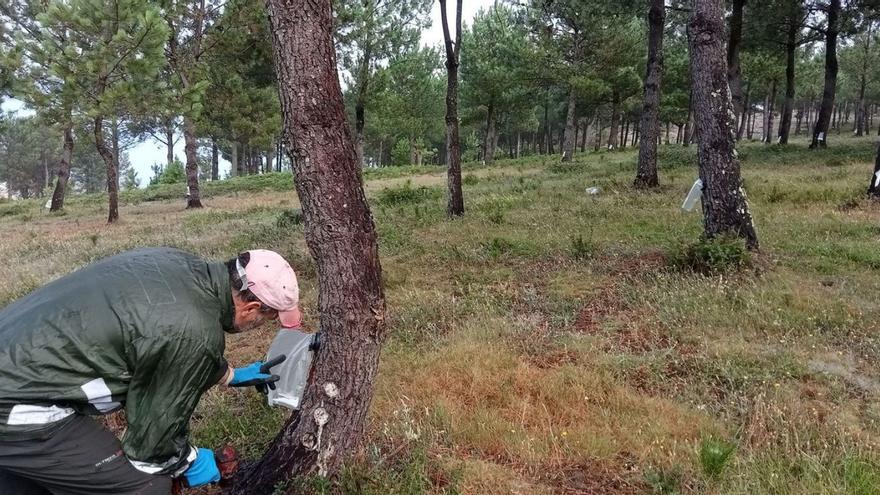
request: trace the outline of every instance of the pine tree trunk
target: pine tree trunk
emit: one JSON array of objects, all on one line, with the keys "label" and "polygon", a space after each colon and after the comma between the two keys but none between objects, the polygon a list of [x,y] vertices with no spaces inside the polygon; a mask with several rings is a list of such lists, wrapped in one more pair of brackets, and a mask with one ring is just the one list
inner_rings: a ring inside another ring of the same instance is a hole
[{"label": "pine tree trunk", "polygon": [[[649,26],[647,67],[644,88],[644,100],[641,118],[640,127],[642,138],[639,148],[638,165],[634,186],[640,189],[655,187],[659,185],[657,170],[657,145],[660,133],[659,110],[663,69],[663,37],[665,22],[665,11],[664,0],[651,0],[647,17]],[[667,123],[666,134],[667,143],[669,138],[669,127]]]},{"label": "pine tree trunk", "polygon": [[827,18],[824,87],[821,105],[814,129],[810,149],[825,148],[827,144],[827,137],[831,117],[834,112],[834,105],[838,71],[837,49],[838,26],[838,16],[841,5],[841,0],[830,0],[828,5]]},{"label": "pine tree trunk", "polygon": [[763,142],[768,144],[772,142],[774,109],[776,94],[776,80],[774,79],[771,83],[771,88],[767,98],[767,102],[765,106],[765,114],[764,135],[762,139]]},{"label": "pine tree trunk", "polygon": [[70,168],[74,146],[73,131],[73,124],[69,117],[63,132],[63,144],[61,157],[60,159],[56,182],[52,197],[50,211],[62,211],[63,207],[66,190],[70,174]]},{"label": "pine tree trunk", "polygon": [[788,31],[786,45],[786,82],[785,97],[781,114],[778,138],[778,144],[787,144],[789,139],[793,111],[795,91],[795,64],[796,38],[798,31],[798,25],[791,21],[791,26]]},{"label": "pine tree trunk", "polygon": [[601,149],[602,143],[602,130],[603,128],[601,122],[601,117],[597,114],[596,119],[595,130],[595,134],[594,151],[597,152]]},{"label": "pine tree trunk", "polygon": [[231,148],[230,159],[231,164],[230,171],[230,177],[234,177],[239,175],[239,152],[238,145],[237,141],[232,140],[231,144]]},{"label": "pine tree trunk", "polygon": [[187,209],[194,208],[202,208],[200,197],[200,191],[198,171],[197,143],[195,123],[192,117],[184,116],[184,133],[186,162],[186,174],[188,190],[189,194],[187,204]]},{"label": "pine tree trunk", "polygon": [[492,163],[494,159],[495,149],[495,119],[494,104],[490,101],[487,111],[486,129],[484,143],[484,160],[486,164]]},{"label": "pine tree trunk", "polygon": [[618,149],[620,128],[620,112],[619,108],[620,104],[620,99],[618,89],[613,89],[612,92],[611,120],[610,125],[610,131],[608,141],[608,150]]},{"label": "pine tree trunk", "polygon": [[274,156],[273,153],[272,148],[274,148],[274,143],[266,153],[266,157],[265,172],[267,173],[274,172],[274,167],[273,160]]},{"label": "pine tree trunk", "polygon": [[562,149],[562,162],[568,162],[572,161],[575,148],[576,139],[575,122],[576,104],[577,96],[573,84],[569,90],[568,104]]},{"label": "pine tree trunk", "polygon": [[211,142],[211,150],[212,154],[211,161],[211,180],[216,182],[219,178],[219,154],[216,139],[212,137]]},{"label": "pine tree trunk", "polygon": [[448,217],[461,217],[464,213],[464,207],[461,168],[461,153],[459,131],[458,102],[458,86],[459,55],[461,24],[462,0],[457,0],[455,40],[452,39],[447,18],[446,0],[440,0],[446,54],[447,82],[446,105],[446,123],[447,141],[446,151],[448,196],[447,213]]},{"label": "pine tree trunk", "polygon": [[108,223],[113,223],[117,221],[119,217],[118,208],[118,164],[114,159],[114,155],[112,151],[106,144],[104,136],[103,123],[103,116],[96,116],[93,121],[93,128],[96,148],[105,163],[107,182],[107,190],[109,199],[108,206]]},{"label": "pine tree trunk", "polygon": [[739,123],[737,131],[737,142],[743,138],[751,111],[751,81],[749,81],[746,86],[745,95],[743,101],[743,110],[739,118]]},{"label": "pine tree trunk", "polygon": [[358,86],[356,94],[355,111],[355,147],[357,162],[361,168],[365,165],[364,147],[365,143],[365,110],[368,87],[369,67],[371,56],[372,44],[370,41],[370,36],[371,30],[367,30],[369,35],[365,44],[364,53],[358,69]]},{"label": "pine tree trunk", "polygon": [[877,182],[877,175],[880,170],[880,143],[878,143],[875,158],[875,162],[872,174],[870,178],[869,186],[867,192],[868,196],[873,199],[880,199],[880,187],[874,186]]},{"label": "pine tree trunk", "polygon": [[299,414],[292,415],[259,462],[240,474],[232,491],[236,495],[261,495],[273,492],[278,482],[312,474],[331,477],[357,449],[363,438],[381,346],[385,338],[385,307],[375,226],[363,191],[361,175],[345,114],[343,99],[337,73],[330,0],[268,0],[268,7],[284,124],[284,141],[292,159],[296,189],[303,208],[305,238],[318,272],[320,328],[325,337],[316,358]]},{"label": "pine tree trunk", "polygon": [[744,238],[749,249],[758,249],[758,241],[745,197],[735,146],[735,120],[727,82],[727,64],[724,55],[724,0],[694,0],[688,28],[695,113],[695,121],[700,137],[698,145],[699,171],[703,183],[702,206],[704,217],[704,235],[709,238],[728,233]]},{"label": "pine tree trunk", "polygon": [[165,127],[166,147],[166,162],[167,166],[173,165],[174,159],[174,130],[173,125],[169,125]]},{"label": "pine tree trunk", "polygon": [[732,14],[730,18],[729,39],[727,47],[727,53],[728,71],[727,75],[736,117],[737,121],[741,118],[744,111],[744,104],[740,58],[740,50],[742,42],[743,8],[746,0],[732,0]]},{"label": "pine tree trunk", "polygon": [[694,123],[693,106],[693,97],[692,94],[689,98],[689,109],[687,119],[685,123],[683,134],[682,144],[686,147],[690,146],[692,139]]}]

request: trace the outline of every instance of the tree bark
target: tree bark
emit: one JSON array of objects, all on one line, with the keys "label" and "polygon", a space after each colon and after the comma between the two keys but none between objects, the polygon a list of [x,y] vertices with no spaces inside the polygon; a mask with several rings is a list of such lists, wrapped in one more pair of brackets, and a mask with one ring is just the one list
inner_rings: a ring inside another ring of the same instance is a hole
[{"label": "tree bark", "polygon": [[488,164],[492,163],[494,159],[495,149],[494,147],[495,143],[495,134],[496,130],[495,125],[495,114],[494,103],[490,101],[487,110],[486,130],[485,134],[483,154],[483,159],[487,165]]},{"label": "tree bark", "polygon": [[236,495],[273,493],[278,482],[309,474],[333,476],[362,442],[381,346],[385,339],[385,305],[375,226],[363,191],[361,174],[346,117],[337,73],[330,0],[267,0],[269,18],[273,37],[274,57],[284,122],[284,141],[293,163],[296,190],[303,207],[305,238],[318,272],[320,326],[324,339],[316,358],[299,414],[293,414],[260,461],[240,474],[232,491]]},{"label": "tree bark", "polygon": [[195,123],[193,117],[184,115],[184,133],[186,162],[186,173],[188,193],[187,209],[194,208],[202,208],[200,197],[200,192],[198,170],[197,143]]},{"label": "tree bark", "polygon": [[211,180],[216,182],[219,178],[219,154],[216,139],[212,137],[211,140],[211,148],[212,152],[211,163]]},{"label": "tree bark", "polygon": [[799,26],[792,21],[787,34],[786,47],[786,82],[785,97],[781,114],[778,138],[778,144],[787,144],[789,139],[794,102],[795,90],[795,57],[798,28]]},{"label": "tree bark", "polygon": [[869,186],[867,191],[868,197],[875,199],[880,199],[880,187],[874,186],[877,182],[877,175],[880,170],[880,143],[878,143],[875,158],[875,162],[872,174],[870,178]]},{"label": "tree bark", "polygon": [[166,162],[167,166],[171,166],[174,161],[174,127],[170,125],[165,127],[166,145]]},{"label": "tree bark", "polygon": [[771,81],[771,87],[767,97],[764,112],[765,119],[763,133],[762,142],[767,143],[771,143],[773,134],[773,125],[774,109],[776,94],[776,81],[775,79]]},{"label": "tree bark", "polygon": [[[640,129],[642,137],[639,148],[638,167],[634,185],[638,189],[652,188],[659,185],[657,170],[657,145],[660,133],[659,110],[663,68],[663,37],[665,21],[665,9],[664,0],[651,0],[647,17],[649,29],[648,42],[648,54],[644,92],[644,101],[641,116]],[[668,125],[667,127],[667,142],[668,140]]]},{"label": "tree bark", "polygon": [[751,81],[749,81],[746,86],[745,95],[743,101],[743,110],[739,117],[739,123],[737,131],[737,142],[743,138],[751,111]]},{"label": "tree bark", "polygon": [[447,208],[447,216],[452,217],[458,217],[464,215],[464,207],[461,168],[461,155],[459,131],[458,102],[458,76],[461,33],[462,0],[457,0],[456,11],[455,40],[452,39],[447,18],[446,0],[440,0],[440,5],[446,55],[447,81],[446,108],[446,118],[447,144],[446,149],[448,197]]},{"label": "tree bark", "polygon": [[617,89],[613,89],[612,92],[611,120],[610,125],[610,131],[608,141],[608,150],[618,149],[620,128],[620,113],[619,109],[620,103],[620,97]]},{"label": "tree bark", "polygon": [[239,152],[238,145],[237,141],[233,140],[230,145],[231,146],[230,159],[231,164],[230,171],[230,177],[234,177],[239,175]]},{"label": "tree bark", "polygon": [[838,62],[836,53],[838,32],[838,16],[841,5],[841,0],[830,0],[828,5],[827,16],[825,66],[824,84],[823,95],[819,112],[814,129],[810,149],[825,148],[827,144],[827,138],[831,117],[834,111],[834,106],[838,72]]},{"label": "tree bark", "polygon": [[724,54],[724,0],[694,0],[688,28],[695,113],[695,121],[700,137],[698,145],[699,171],[703,184],[702,203],[704,218],[704,236],[709,239],[728,233],[744,238],[748,249],[758,249],[758,241],[744,192],[735,146],[735,121],[727,77],[727,63]]},{"label": "tree bark", "polygon": [[572,85],[569,90],[568,106],[564,134],[562,150],[562,162],[572,162],[576,141],[575,118],[577,97],[574,85]]},{"label": "tree bark", "polygon": [[118,208],[118,163],[114,159],[114,155],[111,149],[106,145],[103,128],[103,116],[96,116],[93,121],[93,128],[96,148],[105,163],[107,180],[107,189],[109,198],[108,207],[108,223],[113,223],[117,221],[119,217]]},{"label": "tree bark", "polygon": [[74,146],[73,131],[73,126],[72,121],[68,119],[63,132],[63,144],[61,157],[59,163],[56,182],[52,197],[50,211],[62,211],[67,186],[70,174],[70,168]]},{"label": "tree bark", "polygon": [[740,61],[740,50],[742,41],[743,9],[746,0],[732,0],[732,13],[730,20],[729,39],[727,49],[727,53],[728,71],[727,75],[736,117],[740,119],[744,111],[744,105],[742,81]]},{"label": "tree bark", "polygon": [[689,110],[686,123],[684,127],[682,144],[686,147],[690,146],[692,141],[694,124],[693,105],[693,98],[692,93],[689,102]]},{"label": "tree bark", "polygon": [[358,163],[362,168],[365,164],[364,148],[365,140],[365,109],[368,90],[370,61],[372,56],[372,46],[371,35],[372,31],[368,29],[367,31],[363,57],[359,65],[358,72],[358,86],[356,95],[355,110],[355,147]]}]

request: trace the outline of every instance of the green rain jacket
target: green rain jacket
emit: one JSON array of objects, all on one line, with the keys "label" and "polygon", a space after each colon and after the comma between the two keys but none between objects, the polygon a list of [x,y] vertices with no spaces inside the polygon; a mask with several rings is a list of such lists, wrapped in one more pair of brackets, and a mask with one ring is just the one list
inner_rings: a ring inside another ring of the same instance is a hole
[{"label": "green rain jacket", "polygon": [[228,367],[223,355],[226,331],[232,330],[233,310],[228,273],[224,264],[207,262],[191,254],[169,248],[149,248],[124,253],[100,261],[54,281],[0,310],[0,439],[29,439],[49,437],[76,414],[106,414],[124,406],[128,427],[122,439],[123,451],[136,468],[152,474],[179,474],[194,459],[195,451],[188,443],[188,422],[202,394],[221,379]]}]

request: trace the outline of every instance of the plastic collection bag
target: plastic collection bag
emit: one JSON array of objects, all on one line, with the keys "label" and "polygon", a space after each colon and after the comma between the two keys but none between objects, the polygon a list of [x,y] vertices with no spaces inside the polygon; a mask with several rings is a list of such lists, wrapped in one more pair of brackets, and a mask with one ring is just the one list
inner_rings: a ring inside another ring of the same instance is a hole
[{"label": "plastic collection bag", "polygon": [[269,406],[278,405],[294,410],[299,409],[312,365],[314,354],[320,343],[320,333],[310,334],[299,330],[281,328],[272,343],[267,354],[266,362],[282,354],[286,356],[285,360],[280,364],[272,368],[272,373],[277,375],[281,378],[275,384],[276,388],[268,392],[267,398]]}]

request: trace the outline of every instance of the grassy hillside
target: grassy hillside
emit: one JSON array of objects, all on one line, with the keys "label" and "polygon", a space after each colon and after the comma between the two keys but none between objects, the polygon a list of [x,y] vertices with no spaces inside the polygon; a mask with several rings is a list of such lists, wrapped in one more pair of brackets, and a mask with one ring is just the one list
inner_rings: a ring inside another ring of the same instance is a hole
[{"label": "grassy hillside", "polygon": [[[465,218],[446,221],[443,171],[428,167],[370,171],[365,180],[379,231],[391,333],[382,358],[365,450],[336,485],[310,479],[302,484],[319,492],[365,493],[572,494],[588,493],[861,494],[880,493],[880,324],[880,206],[863,198],[874,154],[871,140],[845,139],[826,152],[808,152],[801,141],[789,147],[745,145],[739,151],[762,251],[750,257],[724,243],[694,247],[702,228],[700,211],[685,213],[678,207],[696,176],[694,148],[663,147],[660,191],[640,194],[630,187],[636,162],[633,152],[582,154],[569,166],[542,157],[501,162],[490,168],[473,165],[465,169]],[[106,226],[103,197],[72,198],[64,215],[45,214],[37,201],[0,204],[0,305],[102,256],[145,245],[169,245],[221,260],[247,248],[274,248],[289,258],[300,275],[307,325],[317,325],[315,272],[303,240],[290,175],[276,174],[205,185],[207,209],[188,212],[173,188],[134,192],[125,198],[119,225]],[[248,458],[259,454],[283,421],[283,411],[268,409],[253,391],[218,390],[209,391],[192,422],[196,444],[208,447],[232,441]],[[233,363],[260,358],[275,332],[269,327],[243,337],[230,337],[226,348]],[[602,189],[597,196],[584,192],[591,185]]]}]

